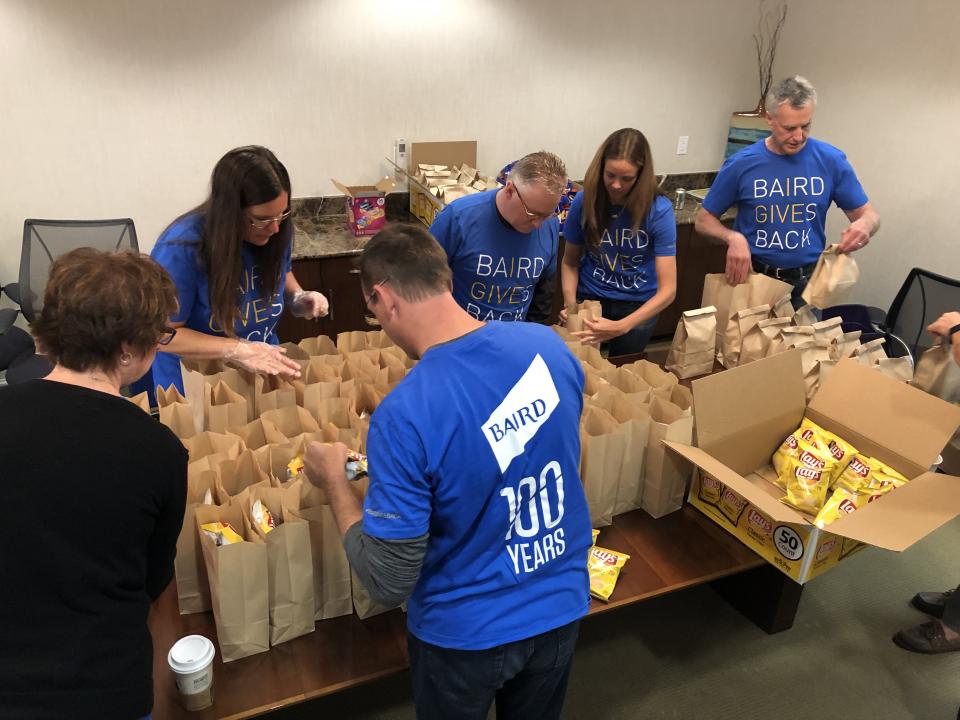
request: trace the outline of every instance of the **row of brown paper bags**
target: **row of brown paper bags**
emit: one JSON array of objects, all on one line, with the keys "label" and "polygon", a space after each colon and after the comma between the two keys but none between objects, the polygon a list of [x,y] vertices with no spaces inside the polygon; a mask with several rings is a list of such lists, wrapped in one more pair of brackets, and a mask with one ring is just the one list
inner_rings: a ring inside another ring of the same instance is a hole
[{"label": "row of brown paper bags", "polygon": [[687,388],[679,384],[676,376],[645,360],[618,367],[607,361],[595,347],[586,346],[570,336],[568,330],[555,325],[554,330],[567,340],[568,347],[581,362],[585,374],[584,409],[581,419],[581,476],[594,528],[609,525],[615,515],[641,508],[655,518],[680,509],[691,472],[687,463],[667,450],[661,441],[670,439],[691,444],[693,435],[692,396]]},{"label": "row of brown paper bags", "polygon": [[[218,431],[251,421],[270,410],[296,406],[304,408],[319,419],[324,413],[322,409],[328,399],[352,397],[361,412],[371,404],[373,394],[384,395],[402,379],[414,363],[401,349],[387,344],[388,338],[381,332],[340,333],[336,347],[327,336],[306,339],[297,344],[284,344],[288,355],[301,365],[301,378],[289,381],[273,376],[261,376],[225,366],[219,361],[184,361],[181,365],[185,393],[183,397],[173,388],[157,388],[157,400],[161,418],[173,418],[167,424],[175,427],[181,437],[206,429]],[[172,407],[184,402],[189,405],[189,415],[184,407]]]},{"label": "row of brown paper bags", "polygon": [[[324,494],[301,478],[282,482],[277,478],[286,476],[286,464],[312,440],[344,439],[340,430],[332,428],[321,434],[303,435],[286,444],[269,444],[255,451],[245,448],[240,438],[206,432],[202,444],[219,448],[217,453],[237,456],[210,463],[211,454],[189,464],[187,505],[183,528],[178,539],[175,567],[181,613],[201,612],[212,609],[224,662],[244,657],[312,631],[316,621],[356,612],[363,618],[391,609],[376,604],[351,571],[343,549],[340,533]],[[248,542],[219,547],[198,529],[201,524],[218,521],[230,523]],[[249,523],[249,507],[257,498],[269,508],[277,527],[262,538]],[[362,496],[366,488],[365,479],[356,485]]]}]

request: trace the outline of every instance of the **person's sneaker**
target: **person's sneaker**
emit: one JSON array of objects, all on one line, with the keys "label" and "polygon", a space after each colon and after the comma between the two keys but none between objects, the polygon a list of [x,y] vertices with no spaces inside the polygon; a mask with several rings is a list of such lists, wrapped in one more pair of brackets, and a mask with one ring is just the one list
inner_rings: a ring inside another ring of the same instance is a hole
[{"label": "person's sneaker", "polygon": [[948,652],[960,650],[960,635],[951,641],[945,637],[943,624],[938,620],[932,620],[904,630],[900,630],[892,636],[893,642],[902,648],[910,651],[929,654]]},{"label": "person's sneaker", "polygon": [[943,592],[921,592],[916,594],[911,600],[911,604],[917,609],[927,614],[938,618],[942,617],[946,600],[954,594],[955,590],[950,590]]}]

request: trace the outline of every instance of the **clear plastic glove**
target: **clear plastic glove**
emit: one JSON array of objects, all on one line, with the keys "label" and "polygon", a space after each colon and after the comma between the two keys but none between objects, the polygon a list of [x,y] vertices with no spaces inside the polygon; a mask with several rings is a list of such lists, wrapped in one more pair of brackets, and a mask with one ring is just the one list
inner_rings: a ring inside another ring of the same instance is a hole
[{"label": "clear plastic glove", "polygon": [[292,359],[285,356],[286,350],[277,345],[256,341],[238,340],[235,345],[223,355],[224,360],[252,373],[267,375],[278,375],[288,378],[295,378],[300,376],[300,365]]},{"label": "clear plastic glove", "polygon": [[327,298],[319,292],[315,291],[303,291],[301,290],[294,293],[290,301],[290,309],[292,314],[297,317],[301,317],[309,319],[317,318],[326,316],[329,311],[329,304]]}]

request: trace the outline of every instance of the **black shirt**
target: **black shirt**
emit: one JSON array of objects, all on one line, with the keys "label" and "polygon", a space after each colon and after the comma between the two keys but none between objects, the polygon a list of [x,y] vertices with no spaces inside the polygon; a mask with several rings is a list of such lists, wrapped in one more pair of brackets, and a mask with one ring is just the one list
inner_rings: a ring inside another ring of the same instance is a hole
[{"label": "black shirt", "polygon": [[51,381],[38,380],[0,389],[0,573],[5,587],[0,599],[0,718],[139,718],[152,709],[152,643],[146,620],[150,602],[160,594],[172,577],[176,542],[184,516],[187,452],[172,433],[126,399],[93,390]]}]

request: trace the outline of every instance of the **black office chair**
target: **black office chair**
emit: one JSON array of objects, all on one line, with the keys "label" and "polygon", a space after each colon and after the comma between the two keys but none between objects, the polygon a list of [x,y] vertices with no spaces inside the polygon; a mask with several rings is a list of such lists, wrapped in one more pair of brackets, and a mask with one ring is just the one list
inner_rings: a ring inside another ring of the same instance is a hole
[{"label": "black office chair", "polygon": [[[23,239],[18,282],[4,286],[1,291],[17,304],[27,322],[33,322],[41,307],[50,267],[57,257],[75,248],[90,247],[110,251],[125,249],[139,250],[133,219],[118,219],[85,221],[28,219],[24,221]],[[25,349],[12,358],[6,370],[6,383],[11,384],[45,376],[53,367],[46,358],[33,352],[31,338],[29,350],[25,348],[23,335],[29,336],[18,328],[12,327],[4,335],[11,335],[8,340]],[[2,310],[0,314],[0,324],[9,319],[11,325],[16,318],[17,310]]]},{"label": "black office chair", "polygon": [[960,309],[960,281],[919,268],[912,268],[886,313],[879,308],[860,305],[840,305],[825,309],[823,313],[824,319],[837,316],[842,318],[844,331],[859,329],[863,331],[862,342],[874,337],[886,337],[885,348],[889,357],[910,356],[914,363],[925,350],[932,346],[933,338],[926,331],[926,327],[946,312]]},{"label": "black office chair", "polygon": [[71,250],[82,247],[91,247],[103,250],[116,251],[128,247],[135,251],[139,250],[134,223],[131,218],[103,220],[51,220],[29,219],[25,220],[18,282],[3,287],[3,292],[17,304],[28,322],[33,322],[41,305],[50,266],[57,257]]}]

